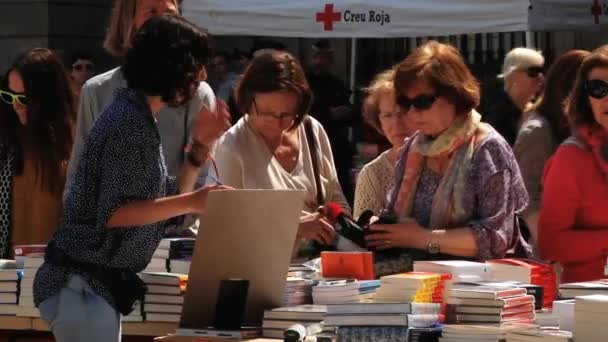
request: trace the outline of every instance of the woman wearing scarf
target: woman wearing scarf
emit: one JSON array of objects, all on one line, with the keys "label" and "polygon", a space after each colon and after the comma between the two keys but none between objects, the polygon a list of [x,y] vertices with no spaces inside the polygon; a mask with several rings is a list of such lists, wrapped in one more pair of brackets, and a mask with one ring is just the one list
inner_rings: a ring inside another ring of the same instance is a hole
[{"label": "woman wearing scarf", "polygon": [[432,41],[417,49],[397,66],[394,82],[398,105],[409,115],[420,130],[406,141],[397,166],[395,184],[390,196],[387,212],[397,219],[397,224],[374,224],[367,238],[370,247],[380,249],[410,249],[415,259],[443,259],[450,258],[483,260],[504,257],[508,250],[518,246],[520,253],[529,254],[529,248],[521,238],[514,216],[525,208],[528,199],[521,175],[509,145],[491,126],[481,122],[481,115],[473,109],[478,105],[480,96],[479,84],[466,66],[459,52],[451,46]]},{"label": "woman wearing scarf", "polygon": [[606,211],[608,201],[608,45],[604,45],[596,50],[583,61],[568,106],[568,114],[574,134],[563,143],[546,165],[543,180],[543,191],[539,221],[539,247],[542,258],[561,263],[563,269],[562,282],[579,282],[604,278],[604,268],[608,246],[608,217]]}]

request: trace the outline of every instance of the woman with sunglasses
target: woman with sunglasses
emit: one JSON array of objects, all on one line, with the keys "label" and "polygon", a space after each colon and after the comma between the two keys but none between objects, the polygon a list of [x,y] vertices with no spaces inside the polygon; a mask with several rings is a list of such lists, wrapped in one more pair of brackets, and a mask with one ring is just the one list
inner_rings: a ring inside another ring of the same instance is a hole
[{"label": "woman with sunglasses", "polygon": [[544,81],[544,74],[543,70],[544,62],[544,58],[540,52],[526,48],[515,48],[508,53],[505,57],[502,68],[502,72],[497,78],[504,80],[504,88],[500,90],[493,102],[485,120],[490,124],[506,139],[510,146],[514,145],[518,132],[523,120],[523,113],[528,110],[532,103],[532,100],[541,92]]},{"label": "woman with sunglasses", "polygon": [[608,249],[608,165],[608,44],[593,51],[583,62],[579,70],[576,82],[570,97],[567,111],[573,133],[558,149],[545,168],[543,180],[543,189],[538,228],[540,254],[543,259],[558,262],[563,266],[562,282],[579,282],[604,278],[604,270]]},{"label": "woman with sunglasses", "polygon": [[397,66],[394,82],[397,103],[419,129],[405,144],[396,167],[396,178],[387,209],[381,216],[394,218],[397,224],[373,224],[367,237],[368,246],[377,249],[409,249],[416,259],[466,258],[484,260],[503,257],[510,248],[517,247],[521,254],[529,255],[529,248],[521,238],[515,223],[515,214],[523,210],[527,203],[527,194],[513,154],[507,142],[490,126],[481,122],[481,115],[473,109],[479,104],[480,92],[478,83],[466,66],[459,52],[452,46],[432,41],[419,47]]},{"label": "woman with sunglasses", "polygon": [[392,68],[379,74],[366,90],[368,95],[365,101],[363,113],[366,121],[381,134],[385,136],[391,144],[391,148],[363,167],[357,178],[353,214],[356,219],[366,210],[371,210],[374,214],[378,214],[380,210],[386,208],[387,203],[386,199],[388,192],[393,186],[394,166],[397,161],[400,149],[403,145],[406,138],[412,135],[416,131],[412,118],[403,111],[396,105],[393,82],[395,72]]},{"label": "woman with sunglasses", "polygon": [[214,153],[220,180],[223,184],[236,188],[251,189],[283,189],[306,190],[308,194],[298,233],[299,238],[308,242],[314,241],[322,245],[332,245],[335,237],[333,228],[320,212],[319,207],[328,202],[338,202],[347,214],[351,212],[339,184],[328,137],[323,128],[318,122],[307,114],[312,102],[312,94],[304,73],[296,59],[286,52],[268,51],[255,57],[247,68],[236,88],[237,102],[242,112],[247,114],[236,123],[220,140]]},{"label": "woman with sunglasses", "polygon": [[552,65],[548,71],[544,89],[538,100],[526,115],[526,119],[519,132],[513,150],[524,180],[531,201],[522,215],[526,222],[531,236],[530,242],[534,247],[538,240],[537,232],[538,214],[542,191],[541,181],[543,169],[547,161],[556,151],[560,143],[570,135],[570,130],[565,111],[565,102],[573,87],[579,67],[590,52],[583,50],[572,50],[559,57]]},{"label": "woman with sunglasses", "polygon": [[72,128],[74,116],[67,72],[58,56],[50,50],[38,48],[29,51],[19,57],[10,68],[3,81],[0,91],[0,253],[3,259],[12,256],[11,246],[23,244],[46,244],[57,229],[62,214],[61,196],[65,180],[65,173],[72,145]]}]

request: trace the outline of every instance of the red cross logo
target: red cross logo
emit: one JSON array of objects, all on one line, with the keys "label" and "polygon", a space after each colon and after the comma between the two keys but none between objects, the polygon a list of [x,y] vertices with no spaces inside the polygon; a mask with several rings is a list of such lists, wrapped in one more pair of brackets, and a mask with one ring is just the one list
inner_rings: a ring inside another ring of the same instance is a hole
[{"label": "red cross logo", "polygon": [[316,12],[316,22],[324,22],[324,31],[332,31],[334,22],[341,22],[341,12],[334,12],[334,4],[325,4],[324,12]]},{"label": "red cross logo", "polygon": [[593,15],[595,24],[599,24],[599,16],[603,14],[603,9],[599,2],[599,0],[593,0],[593,3],[591,7],[591,14]]}]

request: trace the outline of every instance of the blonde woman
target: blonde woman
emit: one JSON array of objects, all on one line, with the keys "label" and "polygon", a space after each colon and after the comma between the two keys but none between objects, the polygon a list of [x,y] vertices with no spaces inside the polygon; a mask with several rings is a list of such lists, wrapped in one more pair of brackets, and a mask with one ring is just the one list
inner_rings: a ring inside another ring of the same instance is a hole
[{"label": "blonde woman", "polygon": [[376,214],[386,207],[388,191],[394,186],[394,166],[398,159],[400,149],[403,145],[406,138],[412,135],[416,129],[412,119],[396,105],[393,81],[396,72],[392,69],[380,73],[366,90],[368,94],[364,110],[364,117],[367,122],[387,138],[392,147],[364,166],[358,176],[355,193],[354,209],[353,213],[355,218],[359,217],[364,210],[371,210]]}]

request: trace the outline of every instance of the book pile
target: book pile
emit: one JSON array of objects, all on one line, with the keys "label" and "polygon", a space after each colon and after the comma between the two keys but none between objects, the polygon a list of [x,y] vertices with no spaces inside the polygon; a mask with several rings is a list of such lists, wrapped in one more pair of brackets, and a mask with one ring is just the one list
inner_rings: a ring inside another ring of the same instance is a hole
[{"label": "book pile", "polygon": [[317,286],[313,286],[312,291],[313,301],[315,305],[324,305],[336,303],[359,302],[360,297],[359,284],[356,280],[339,280],[337,281],[320,281]]},{"label": "book pile", "polygon": [[448,304],[447,320],[451,323],[459,323],[486,324],[490,323],[497,324],[508,322],[532,323],[534,316],[534,297],[527,294],[527,289],[510,285],[482,285],[467,283],[457,283],[448,291],[446,303]]},{"label": "book pile", "polygon": [[303,278],[308,277],[314,274],[315,272],[314,270],[300,263],[293,263],[289,265],[288,273],[288,277],[292,277]]},{"label": "book pile", "polygon": [[373,301],[377,291],[381,285],[381,280],[365,280],[363,281],[358,281],[359,285],[359,295],[360,301]]},{"label": "book pile", "polygon": [[405,273],[385,276],[380,279],[381,283],[380,287],[377,291],[373,301],[380,302],[407,302],[430,303],[439,303],[443,302],[444,283],[451,276],[448,274],[443,275],[439,274],[418,272]]},{"label": "book pile", "polygon": [[166,238],[161,241],[150,262],[144,271],[147,272],[168,272],[182,274],[188,274],[195,243],[195,239],[191,238]]},{"label": "book pile", "polygon": [[145,320],[152,322],[180,322],[183,300],[187,284],[188,276],[182,274],[145,272],[140,274],[141,279],[146,283],[148,290],[145,296],[144,304],[143,308]]},{"label": "book pile", "polygon": [[507,331],[506,338],[506,342],[572,342],[572,332],[567,331],[537,327],[533,327],[531,328],[515,328]]},{"label": "book pile", "polygon": [[478,342],[505,342],[508,328],[508,325],[500,325],[496,326],[488,325],[453,325],[449,324],[443,326],[441,337],[439,338],[439,342],[467,342],[471,341]]},{"label": "book pile", "polygon": [[17,314],[18,285],[22,271],[17,269],[17,263],[13,260],[0,259],[0,315],[9,315],[13,316]]},{"label": "book pile", "polygon": [[40,317],[39,309],[35,307],[33,297],[33,285],[36,273],[40,267],[44,262],[44,254],[46,250],[46,245],[20,245],[14,247],[15,256],[17,263],[23,261],[23,273],[20,284],[19,298],[19,302],[17,310],[17,316],[30,317]]},{"label": "book pile", "polygon": [[134,309],[129,315],[125,316],[121,316],[121,321],[124,322],[143,322],[144,320],[143,304],[141,303],[136,303],[134,307]]},{"label": "book pile", "polygon": [[552,311],[553,314],[557,317],[559,329],[567,331],[574,331],[575,311],[575,299],[567,300],[554,301]]},{"label": "book pile", "polygon": [[422,328],[420,327],[408,328],[408,337],[407,342],[438,342],[441,335],[442,331],[441,327],[428,327]]},{"label": "book pile", "polygon": [[540,310],[544,307],[549,309],[557,296],[557,282],[555,270],[552,265],[529,259],[498,259],[496,260],[485,261],[490,265],[491,278],[495,281],[514,281],[526,284],[532,284],[542,287],[542,293],[535,310]]},{"label": "book pile", "polygon": [[296,306],[308,304],[312,304],[312,291],[314,281],[296,277],[288,277],[287,280],[284,293],[283,306]]},{"label": "book pile", "polygon": [[575,298],[575,306],[574,337],[575,341],[606,341],[606,336],[608,336],[608,296],[604,295],[590,295]]},{"label": "book pile", "polygon": [[268,338],[272,338],[283,339],[285,330],[296,324],[300,324],[306,328],[308,337],[314,335],[321,331],[321,323],[326,313],[326,306],[318,305],[300,305],[298,306],[277,308],[272,310],[267,310],[264,312],[263,329],[263,337]]},{"label": "book pile", "polygon": [[559,287],[560,296],[564,298],[574,298],[580,296],[599,294],[608,295],[608,279],[600,279],[602,280],[590,281],[586,282],[568,283],[562,283]]},{"label": "book pile", "polygon": [[338,327],[338,341],[363,341],[406,340],[408,327],[428,327],[436,324],[442,319],[439,313],[441,305],[434,303],[408,303],[404,302],[384,303],[371,303],[351,303],[329,304],[327,308],[327,314],[324,320],[324,325]]}]

